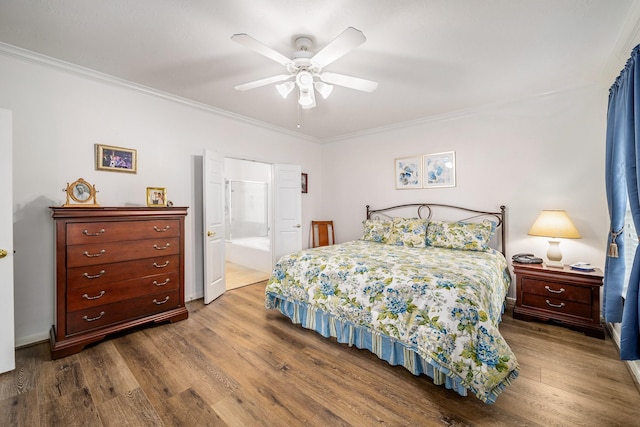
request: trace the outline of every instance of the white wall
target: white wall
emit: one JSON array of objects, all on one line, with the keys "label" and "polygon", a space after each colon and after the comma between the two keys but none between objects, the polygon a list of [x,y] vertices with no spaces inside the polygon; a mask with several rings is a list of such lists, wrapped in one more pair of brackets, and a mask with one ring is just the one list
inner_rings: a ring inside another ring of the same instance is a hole
[{"label": "white wall", "polygon": [[[166,187],[169,199],[177,206],[190,206],[186,227],[185,291],[187,300],[202,296],[200,235],[201,229],[200,197],[201,157],[206,147],[226,155],[270,162],[300,164],[303,170],[320,179],[321,169],[321,147],[316,143],[295,135],[256,125],[101,79],[63,69],[55,65],[0,54],[0,107],[12,110],[14,119],[14,195],[15,287],[16,343],[22,345],[47,338],[54,319],[55,270],[54,263],[54,232],[49,206],[61,206],[65,200],[63,188],[80,177],[97,186],[97,201],[103,206],[145,205],[146,186]],[[138,174],[95,171],[94,147],[98,143],[138,149]],[[320,210],[320,193],[311,194],[302,200],[305,224]]]},{"label": "white wall", "polygon": [[[497,211],[502,204],[507,205],[507,255],[522,252],[533,252],[539,256],[545,256],[548,244],[545,238],[527,236],[527,232],[541,209],[565,209],[584,238],[577,240],[563,240],[561,244],[565,264],[584,260],[602,268],[605,257],[604,250],[608,224],[604,182],[605,131],[608,91],[602,88],[585,88],[475,109],[389,130],[357,136],[323,145],[323,157],[331,160],[323,164],[323,214],[335,221],[337,242],[359,238],[367,204],[379,208],[404,203],[423,202],[444,203]],[[408,190],[396,190],[394,182],[394,158],[454,150],[456,154],[457,187]]]}]

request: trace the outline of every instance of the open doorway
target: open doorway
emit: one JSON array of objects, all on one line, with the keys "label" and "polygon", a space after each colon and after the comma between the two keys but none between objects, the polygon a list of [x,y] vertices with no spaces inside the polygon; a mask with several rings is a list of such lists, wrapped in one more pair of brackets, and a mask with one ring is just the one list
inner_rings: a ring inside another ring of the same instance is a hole
[{"label": "open doorway", "polygon": [[272,265],[272,235],[271,231],[272,193],[272,165],[266,163],[230,158],[225,158],[225,262],[226,290],[234,289],[268,279]]}]

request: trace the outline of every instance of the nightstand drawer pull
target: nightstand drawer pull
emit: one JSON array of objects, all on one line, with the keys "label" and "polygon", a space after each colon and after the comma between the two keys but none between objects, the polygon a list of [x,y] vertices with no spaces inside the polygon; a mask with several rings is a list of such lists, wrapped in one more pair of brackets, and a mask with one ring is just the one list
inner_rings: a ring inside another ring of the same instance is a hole
[{"label": "nightstand drawer pull", "polygon": [[157,250],[163,250],[167,249],[170,245],[170,243],[166,243],[166,245],[162,247],[161,247],[156,244],[153,245],[153,248]]},{"label": "nightstand drawer pull", "polygon": [[155,305],[160,305],[164,304],[169,301],[170,297],[168,296],[167,295],[165,299],[161,301],[157,301],[157,299],[153,299],[153,303],[157,304]]},{"label": "nightstand drawer pull", "polygon": [[165,232],[169,230],[170,228],[170,226],[168,225],[162,229],[161,229],[154,225],[153,228],[156,232]]},{"label": "nightstand drawer pull", "polygon": [[565,305],[565,303],[562,303],[558,305],[550,303],[550,301],[548,300],[546,300],[545,303],[551,307],[558,308],[563,308]]},{"label": "nightstand drawer pull", "polygon": [[545,289],[551,293],[560,294],[565,292],[565,290],[564,288],[560,288],[560,290],[556,290],[552,289],[548,286],[545,286]]},{"label": "nightstand drawer pull", "polygon": [[163,264],[157,264],[155,261],[153,264],[154,267],[159,268],[163,268],[168,266],[169,265],[169,261],[168,260]]}]

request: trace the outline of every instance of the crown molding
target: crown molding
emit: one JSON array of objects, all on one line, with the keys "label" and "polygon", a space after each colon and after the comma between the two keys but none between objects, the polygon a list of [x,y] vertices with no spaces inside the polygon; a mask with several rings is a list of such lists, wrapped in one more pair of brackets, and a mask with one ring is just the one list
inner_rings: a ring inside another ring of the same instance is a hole
[{"label": "crown molding", "polygon": [[488,110],[499,108],[522,102],[528,100],[542,99],[548,97],[586,90],[607,90],[599,85],[594,84],[586,86],[579,86],[541,93],[533,94],[511,99],[506,99],[484,104],[420,118],[413,120],[394,123],[388,125],[356,132],[323,139],[322,143],[330,143],[353,139],[360,137],[393,131],[400,129],[405,129],[426,124],[458,119],[475,116]]},{"label": "crown molding", "polygon": [[83,77],[146,94],[168,101],[173,102],[230,119],[291,136],[311,142],[317,143],[321,142],[318,138],[267,123],[205,104],[132,82],[71,63],[5,43],[0,41],[0,54],[9,57],[50,67]]},{"label": "crown molding", "polygon": [[619,30],[618,35],[610,56],[603,68],[602,78],[604,82],[611,85],[624,67],[631,54],[632,49],[640,43],[640,0],[634,0],[631,5],[625,19],[625,21]]}]

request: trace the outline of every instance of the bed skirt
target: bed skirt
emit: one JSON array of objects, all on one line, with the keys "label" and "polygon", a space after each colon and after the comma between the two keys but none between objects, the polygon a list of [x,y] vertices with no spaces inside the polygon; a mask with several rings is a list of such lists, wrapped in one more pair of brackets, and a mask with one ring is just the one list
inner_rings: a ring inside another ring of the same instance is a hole
[{"label": "bed skirt", "polygon": [[[469,389],[462,384],[460,379],[446,368],[441,366],[431,359],[426,359],[405,344],[387,336],[349,322],[341,320],[330,314],[310,306],[303,302],[286,300],[279,295],[267,292],[265,306],[269,309],[277,309],[294,323],[315,331],[326,338],[335,337],[338,342],[370,351],[391,365],[400,365],[416,376],[423,374],[432,379],[434,384],[453,390],[462,396],[467,396]],[[486,403],[492,404],[507,385],[518,376],[518,371],[514,371],[500,385],[496,387],[488,394],[480,394],[472,390],[479,399]]]}]

